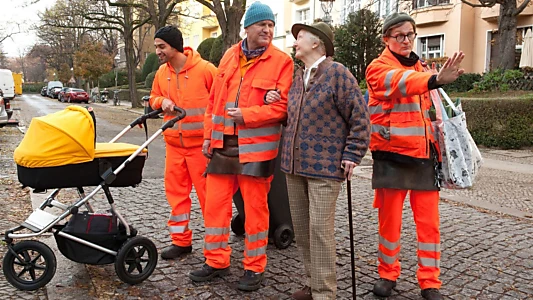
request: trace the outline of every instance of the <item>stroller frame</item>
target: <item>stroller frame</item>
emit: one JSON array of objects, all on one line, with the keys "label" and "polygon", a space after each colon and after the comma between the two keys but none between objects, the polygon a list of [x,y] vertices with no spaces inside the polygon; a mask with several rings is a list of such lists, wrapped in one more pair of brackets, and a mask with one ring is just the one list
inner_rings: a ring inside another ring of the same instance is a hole
[{"label": "stroller frame", "polygon": [[[55,273],[56,265],[55,256],[50,248],[45,244],[36,240],[23,241],[15,244],[13,239],[25,239],[37,237],[47,232],[51,232],[57,235],[105,253],[115,257],[115,269],[119,278],[123,281],[130,284],[138,284],[150,276],[157,264],[157,249],[151,240],[136,235],[137,231],[127,223],[126,219],[122,216],[116,208],[109,187],[119,173],[165,130],[174,126],[176,122],[184,118],[186,114],[182,108],[174,107],[179,114],[174,118],[166,122],[136,150],[114,170],[110,167],[100,175],[102,181],[86,196],[83,187],[77,187],[79,198],[75,203],[68,205],[55,200],[62,188],[55,189],[31,215],[20,225],[5,231],[3,239],[7,244],[8,249],[3,260],[3,270],[7,280],[15,287],[22,290],[35,290],[44,286],[51,280]],[[77,215],[80,207],[85,206],[89,213],[94,213],[93,209],[89,202],[102,189],[111,207],[111,214],[117,217],[119,221],[125,228],[127,240],[120,247],[118,251],[104,247],[62,231],[65,225],[57,224],[71,215]],[[164,111],[158,109],[139,117],[120,132],[108,143],[115,143],[135,126],[144,124],[146,131],[146,120],[157,116]],[[61,214],[57,216],[45,211],[46,207],[63,209]],[[24,270],[17,275],[13,265],[23,266]],[[19,278],[26,272],[30,274],[31,280]],[[43,274],[37,277],[35,271],[44,269]],[[128,269],[124,268],[124,264],[128,259],[130,263]],[[34,233],[16,233],[27,229]],[[139,262],[148,262],[144,270]],[[148,251],[149,259],[143,259],[144,253]],[[38,256],[33,258],[30,254],[36,252]],[[137,263],[130,264],[132,259],[136,259]],[[44,268],[41,262],[44,258],[45,264]],[[140,274],[130,274],[137,270]]]}]

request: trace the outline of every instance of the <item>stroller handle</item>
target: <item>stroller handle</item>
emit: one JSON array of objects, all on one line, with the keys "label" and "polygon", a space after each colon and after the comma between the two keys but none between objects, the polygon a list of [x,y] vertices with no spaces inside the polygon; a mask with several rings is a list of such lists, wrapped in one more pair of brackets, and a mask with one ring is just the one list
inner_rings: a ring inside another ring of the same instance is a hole
[{"label": "stroller handle", "polygon": [[[178,116],[170,120],[163,124],[163,125],[161,128],[163,131],[169,128],[172,128],[175,124],[177,122],[182,119],[186,116],[186,114],[185,110],[177,106],[174,106],[174,110],[178,112]],[[159,109],[155,111],[159,111],[161,109]]]}]

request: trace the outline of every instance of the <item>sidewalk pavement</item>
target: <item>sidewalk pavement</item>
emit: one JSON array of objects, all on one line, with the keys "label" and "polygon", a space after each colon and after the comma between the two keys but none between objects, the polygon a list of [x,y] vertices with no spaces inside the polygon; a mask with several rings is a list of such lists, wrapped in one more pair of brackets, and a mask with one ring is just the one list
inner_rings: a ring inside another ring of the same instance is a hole
[{"label": "sidewalk pavement", "polygon": [[[533,253],[531,249],[533,238],[533,151],[506,151],[481,149],[485,160],[474,188],[467,190],[443,190],[441,194],[440,214],[442,243],[441,270],[442,292],[447,299],[525,299],[533,296]],[[193,204],[190,227],[194,232],[193,253],[181,259],[170,261],[159,260],[157,268],[149,279],[137,286],[130,286],[117,279],[113,265],[101,266],[82,265],[67,260],[54,248],[58,264],[56,275],[46,287],[48,299],[111,299],[142,298],[167,299],[288,299],[292,293],[306,284],[302,262],[295,243],[285,250],[279,250],[270,244],[267,250],[268,264],[263,287],[256,292],[244,293],[236,289],[236,283],[242,274],[244,239],[231,233],[230,244],[233,249],[230,275],[209,283],[195,284],[187,277],[188,272],[200,267],[204,261],[202,252],[203,238],[203,224],[196,194],[192,192]],[[370,185],[371,161],[368,156],[357,170],[356,176],[352,181],[352,194],[357,285],[356,299],[376,299],[370,291],[377,277],[377,211],[372,208],[373,192]],[[118,210],[139,230],[139,235],[149,237],[160,250],[170,243],[166,225],[169,208],[165,199],[163,179],[146,179],[136,188],[112,188]],[[390,299],[421,299],[416,277],[417,262],[416,251],[416,232],[408,200],[405,204],[401,254],[402,274]],[[350,252],[346,188],[344,184],[337,202],[336,224],[338,299],[352,299]],[[107,202],[100,193],[91,203],[99,209],[107,209]],[[45,243],[55,248],[55,242],[51,236]],[[33,196],[36,205],[42,201]]]}]

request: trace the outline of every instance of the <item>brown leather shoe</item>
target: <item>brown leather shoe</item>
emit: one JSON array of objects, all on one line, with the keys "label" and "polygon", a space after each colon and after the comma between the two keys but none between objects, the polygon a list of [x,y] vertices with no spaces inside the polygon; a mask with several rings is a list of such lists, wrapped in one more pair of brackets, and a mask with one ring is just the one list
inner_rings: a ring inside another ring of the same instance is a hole
[{"label": "brown leather shoe", "polygon": [[311,288],[307,286],[304,287],[304,288],[292,294],[292,299],[299,300],[310,300],[314,299],[312,297]]}]

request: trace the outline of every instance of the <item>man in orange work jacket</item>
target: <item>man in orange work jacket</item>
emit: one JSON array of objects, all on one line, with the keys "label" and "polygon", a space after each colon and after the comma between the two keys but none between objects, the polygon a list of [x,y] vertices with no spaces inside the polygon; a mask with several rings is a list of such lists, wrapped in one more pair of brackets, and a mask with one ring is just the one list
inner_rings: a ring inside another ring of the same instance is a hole
[{"label": "man in orange work jacket", "polygon": [[157,109],[162,108],[165,114],[164,121],[175,117],[174,106],[178,106],[186,110],[186,117],[180,121],[172,128],[164,131],[166,146],[165,181],[166,197],[172,209],[168,222],[168,226],[173,243],[161,252],[162,259],[172,259],[192,251],[192,231],[187,227],[190,219],[191,201],[190,194],[193,183],[203,212],[206,198],[204,173],[207,162],[201,151],[203,140],[204,124],[203,120],[213,80],[216,73],[216,66],[202,59],[199,53],[188,47],[183,48],[183,40],[181,32],[175,26],[167,26],[159,29],[155,35],[154,42],[159,59],[162,64],[156,73],[153,83],[150,98],[150,104],[152,108]]},{"label": "man in orange work jacket", "polygon": [[[244,275],[240,279],[237,287],[242,290],[249,291],[260,289],[267,261],[266,252],[269,228],[269,213],[267,199],[281,135],[281,122],[287,117],[287,97],[289,88],[292,82],[293,62],[289,56],[271,44],[275,18],[269,6],[255,1],[246,11],[244,26],[247,37],[241,42],[230,48],[222,58],[214,83],[206,113],[203,152],[211,159],[207,169],[207,197],[204,215],[205,229],[204,254],[207,260],[202,268],[188,274],[193,281],[200,282],[209,280],[215,277],[225,275],[229,269],[231,249],[228,244],[232,211],[232,197],[238,185],[243,196],[245,215],[245,228]],[[270,90],[278,90],[282,100],[268,105],[264,102],[266,94]]]}]

